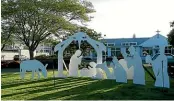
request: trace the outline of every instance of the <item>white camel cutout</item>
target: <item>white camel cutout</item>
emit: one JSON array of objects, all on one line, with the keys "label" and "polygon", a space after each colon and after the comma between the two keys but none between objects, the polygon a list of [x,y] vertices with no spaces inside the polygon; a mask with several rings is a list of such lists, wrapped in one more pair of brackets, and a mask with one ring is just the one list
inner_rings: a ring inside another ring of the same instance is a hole
[{"label": "white camel cutout", "polygon": [[77,32],[79,33],[75,33],[74,35],[68,37],[68,39],[56,45],[54,49],[55,52],[58,51],[58,77],[65,77],[65,75],[63,73],[63,51],[64,51],[67,46],[68,48],[68,46],[72,41],[76,41],[77,40],[79,45],[79,49],[80,49],[80,45],[82,40],[85,41],[87,41],[94,49],[97,53],[97,64],[101,64],[102,62],[102,53],[103,51],[106,52],[106,46],[104,44],[94,40],[90,38],[87,34],[82,32]]},{"label": "white camel cutout", "polygon": [[165,54],[164,53],[165,47],[163,46],[158,47],[160,48],[160,55],[154,60],[152,60],[150,55],[147,55],[146,58],[146,63],[151,63],[152,65],[153,71],[156,78],[155,85],[157,87],[163,87],[170,88],[169,75],[168,77],[167,66],[168,68],[167,64],[168,66],[167,62],[167,58]]},{"label": "white camel cutout", "polygon": [[124,59],[120,59],[119,62],[125,70],[127,74],[127,79],[129,80],[133,80],[133,75],[134,69],[132,65],[130,68],[128,68],[127,63],[128,62]]},{"label": "white camel cutout", "polygon": [[32,71],[32,79],[34,79],[34,74],[36,71],[38,75],[38,79],[40,79],[39,69],[40,71],[41,69],[42,74],[46,79],[47,75],[47,71],[46,68],[48,64],[47,64],[44,66],[40,61],[36,60],[25,60],[27,61],[22,61],[20,64],[20,70],[21,78],[24,79],[26,71]]},{"label": "white camel cutout", "polygon": [[95,79],[104,79],[104,74],[102,69],[100,68],[96,68],[97,64],[94,62],[90,62],[89,65],[95,70],[91,71],[94,72],[91,74],[93,74],[92,78]]},{"label": "white camel cutout", "polygon": [[118,59],[114,56],[112,61],[115,66],[113,69],[116,79],[116,83],[117,82],[127,83],[127,74],[125,70],[122,66],[118,61]]},{"label": "white camel cutout", "polygon": [[77,50],[73,56],[71,57],[69,65],[69,76],[78,77],[78,67],[81,63],[81,61],[83,56],[81,56],[81,52],[82,54],[81,50]]},{"label": "white camel cutout", "polygon": [[107,66],[106,60],[105,62],[101,64],[97,64],[96,67],[96,68],[100,68],[106,73],[107,79],[115,79],[115,77],[114,73],[111,73],[111,72]]},{"label": "white camel cutout", "polygon": [[142,64],[142,60],[138,53],[136,51],[134,47],[132,46],[130,46],[128,50],[130,52],[129,56],[124,50],[122,53],[122,54],[124,57],[124,58],[127,62],[128,67],[129,69],[132,65],[134,69],[132,70],[134,70],[133,75],[134,73],[133,78],[133,82],[134,84],[138,84],[145,85],[145,74],[144,69]]},{"label": "white camel cutout", "polygon": [[[119,63],[124,69],[126,72],[128,81],[129,80],[133,80],[133,75],[134,69],[133,71],[133,66],[132,66],[129,68],[128,68],[126,60],[122,59],[121,59],[118,61]],[[115,67],[115,66],[112,61],[110,64],[110,67]]]}]

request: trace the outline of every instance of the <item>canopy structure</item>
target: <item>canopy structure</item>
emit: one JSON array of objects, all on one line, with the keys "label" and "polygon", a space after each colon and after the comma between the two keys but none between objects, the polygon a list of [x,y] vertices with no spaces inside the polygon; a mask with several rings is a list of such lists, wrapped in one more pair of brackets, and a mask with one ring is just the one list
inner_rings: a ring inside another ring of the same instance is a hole
[{"label": "canopy structure", "polygon": [[81,41],[86,41],[94,48],[97,53],[97,64],[102,64],[102,53],[103,51],[106,52],[106,46],[104,44],[90,38],[86,33],[82,32],[78,32],[71,36],[69,36],[67,40],[63,41],[55,46],[54,50],[55,52],[58,51],[58,77],[64,77],[63,72],[63,53],[66,48],[67,47],[68,47],[71,42],[74,41],[78,41],[79,46],[79,50],[80,48]]}]

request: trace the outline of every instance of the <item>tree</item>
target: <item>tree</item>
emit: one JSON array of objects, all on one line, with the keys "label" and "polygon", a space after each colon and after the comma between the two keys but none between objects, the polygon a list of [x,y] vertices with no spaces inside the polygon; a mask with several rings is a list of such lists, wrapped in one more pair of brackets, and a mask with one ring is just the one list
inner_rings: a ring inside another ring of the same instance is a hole
[{"label": "tree", "polygon": [[170,44],[170,45],[174,46],[174,28],[172,28],[172,29],[167,36],[168,36],[168,40]]},{"label": "tree", "polygon": [[170,22],[170,27],[174,27],[174,21],[172,22]]},{"label": "tree", "polygon": [[170,27],[172,27],[172,29],[167,36],[168,36],[168,40],[171,45],[174,46],[174,21],[172,22],[170,22]]},{"label": "tree", "polygon": [[14,34],[16,38],[22,42],[28,47],[30,55],[30,59],[33,59],[33,53],[34,51],[37,47],[40,42],[44,40],[51,35],[54,34],[59,37],[63,34],[65,34],[61,32],[69,32],[75,30],[76,30],[78,25],[73,22],[75,21],[79,21],[82,23],[89,21],[91,17],[87,14],[94,12],[95,12],[91,2],[78,0],[3,0],[1,1],[2,5],[2,22],[11,21],[13,25],[14,23],[15,25],[15,31],[13,31]]},{"label": "tree", "polygon": [[9,23],[8,25],[6,21],[5,26],[3,22],[2,21],[1,34],[1,43],[2,47],[1,45],[1,51],[3,51],[3,50],[7,44],[12,44],[13,42],[13,36],[15,29],[15,27],[13,26],[16,26],[8,22]]},{"label": "tree", "polygon": [[[85,33],[91,38],[95,40],[98,40],[98,42],[101,38],[101,33],[96,32],[94,29],[92,29],[85,27],[81,27],[77,28],[81,30],[80,31]],[[89,54],[90,51],[94,51],[93,47],[87,42],[86,41],[82,41],[80,47],[82,51],[84,56],[88,54]],[[74,53],[79,47],[78,48],[78,43],[75,41],[73,41],[65,50],[64,54],[64,55],[68,55],[66,54],[65,53],[67,53],[67,50],[70,54],[69,55],[70,57],[73,53],[74,55]],[[77,31],[74,32],[70,34],[74,34],[75,32],[79,32]],[[63,38],[66,39],[66,38],[67,37]]]}]

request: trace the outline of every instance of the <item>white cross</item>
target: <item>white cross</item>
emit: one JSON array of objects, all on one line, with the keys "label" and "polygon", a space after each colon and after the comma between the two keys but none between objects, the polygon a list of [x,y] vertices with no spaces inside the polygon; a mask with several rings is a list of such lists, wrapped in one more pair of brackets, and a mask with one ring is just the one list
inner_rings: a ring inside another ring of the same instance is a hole
[{"label": "white cross", "polygon": [[156,31],[158,35],[160,32],[159,30]]}]

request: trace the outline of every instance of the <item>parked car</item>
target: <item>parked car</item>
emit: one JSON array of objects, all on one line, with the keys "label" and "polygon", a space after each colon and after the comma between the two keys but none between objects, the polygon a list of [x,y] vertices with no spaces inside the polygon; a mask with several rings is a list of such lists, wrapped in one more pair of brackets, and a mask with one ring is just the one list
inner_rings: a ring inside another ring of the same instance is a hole
[{"label": "parked car", "polygon": [[[168,73],[170,77],[174,77],[174,55],[172,54],[168,54],[170,53],[164,55],[168,56],[167,57],[168,63]],[[152,60],[156,59],[160,54],[156,54],[156,55],[152,57]]]}]

